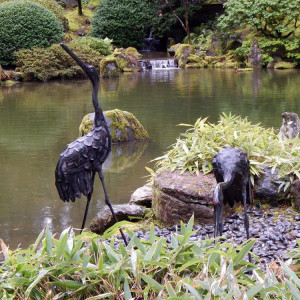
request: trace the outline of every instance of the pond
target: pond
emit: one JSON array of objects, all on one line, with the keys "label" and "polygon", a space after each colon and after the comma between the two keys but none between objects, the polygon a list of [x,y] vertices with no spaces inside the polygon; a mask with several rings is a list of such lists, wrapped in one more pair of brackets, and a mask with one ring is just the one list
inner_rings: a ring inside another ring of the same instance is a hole
[{"label": "pond", "polygon": [[[148,143],[125,144],[113,147],[111,156],[104,165],[104,174],[110,199],[113,204],[127,203],[132,193],[139,187],[146,183],[148,173],[144,166],[153,168],[151,160],[168,150],[168,146],[174,143],[179,133],[185,131],[185,127],[175,126],[180,123],[194,123],[197,118],[209,116],[209,121],[216,122],[220,113],[225,112],[248,117],[250,121],[277,128],[281,127],[281,113],[285,111],[300,112],[300,70],[281,71],[241,72],[236,73],[232,70],[164,70],[145,72],[134,74],[123,74],[119,79],[102,79],[99,95],[100,103],[104,110],[117,108],[133,113],[145,127],[152,140]],[[47,225],[56,233],[69,226],[80,228],[86,202],[84,198],[72,203],[64,203],[59,199],[54,182],[54,172],[59,155],[68,143],[72,142],[78,135],[78,128],[82,118],[86,114],[93,111],[91,100],[91,85],[89,81],[66,81],[43,83],[23,83],[9,88],[4,86],[0,88],[0,223],[0,236],[12,249],[18,246],[25,247],[34,241],[40,231]],[[87,224],[105,204],[100,181],[96,179],[95,190],[90,208]]]}]

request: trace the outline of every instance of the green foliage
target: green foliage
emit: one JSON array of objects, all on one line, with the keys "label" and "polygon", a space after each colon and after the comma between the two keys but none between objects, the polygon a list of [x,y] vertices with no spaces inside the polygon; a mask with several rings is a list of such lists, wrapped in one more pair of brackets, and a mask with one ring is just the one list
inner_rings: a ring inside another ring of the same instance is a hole
[{"label": "green foliage", "polygon": [[83,38],[78,38],[72,41],[72,45],[80,47],[81,46],[85,46],[90,48],[96,51],[100,54],[105,55],[109,55],[113,52],[111,50],[112,44],[111,46],[112,40],[108,39],[109,38],[101,39],[93,37],[81,37]]},{"label": "green foliage", "polygon": [[30,49],[37,46],[42,47],[47,47],[63,38],[63,29],[61,24],[52,12],[38,4],[27,1],[20,1],[15,1],[0,3],[0,64],[5,65],[13,64],[15,61],[14,52],[20,49]]},{"label": "green foliage", "polygon": [[[54,238],[48,229],[44,230],[33,244],[27,249],[10,251],[2,241],[2,251],[5,257],[3,264],[0,268],[0,299],[134,299],[254,299],[291,299],[300,292],[299,278],[286,263],[281,262],[282,276],[278,279],[268,267],[265,273],[258,267],[244,260],[245,256],[254,244],[255,240],[248,241],[237,247],[228,243],[221,243],[212,244],[212,240],[206,240],[193,242],[189,239],[193,232],[193,218],[187,225],[181,224],[180,233],[176,233],[171,236],[171,244],[167,243],[164,237],[155,237],[153,224],[149,231],[149,241],[138,239],[132,231],[126,230],[131,239],[129,244],[126,248],[120,243],[118,248],[113,248],[114,238],[110,244],[98,242],[98,235],[88,233],[76,236],[70,227],[63,231],[58,239]],[[122,222],[104,234],[103,238],[108,238]]]},{"label": "green foliage", "polygon": [[[37,3],[41,5],[49,10],[54,13],[58,20],[60,20],[63,24],[64,20],[64,12],[62,7],[54,0],[25,0],[32,2]],[[0,0],[0,3],[10,1],[12,0]]]},{"label": "green foliage", "polygon": [[[207,51],[211,47],[213,31],[210,25],[203,24],[197,28],[198,33],[193,33],[193,31],[190,35],[191,40],[191,44],[195,46],[198,49],[203,51]],[[187,44],[188,42],[188,38],[187,36],[183,39],[182,43]]]},{"label": "green foliage", "polygon": [[[25,72],[25,77],[36,79],[43,81],[60,78],[82,78],[85,76],[81,68],[76,63],[59,45],[55,44],[48,48],[37,48],[20,50],[15,54],[17,59],[17,71]],[[99,70],[99,63],[103,56],[98,52],[85,44],[81,44],[76,41],[68,45],[72,51],[86,63],[93,65]]]},{"label": "green foliage", "polygon": [[119,47],[130,47],[128,46],[138,47],[142,45],[145,37],[145,26],[150,28],[154,18],[155,9],[147,1],[127,0],[102,0],[97,8],[96,7],[95,13],[91,22],[92,30],[91,35],[95,37],[102,38],[108,37],[113,40],[114,44]]},{"label": "green foliage", "polygon": [[[297,138],[292,140],[280,141],[275,133],[273,129],[266,129],[258,125],[254,125],[245,118],[223,114],[217,124],[206,123],[206,119],[198,119],[194,125],[184,133],[164,156],[157,158],[157,166],[161,168],[167,168],[173,170],[178,169],[198,174],[201,171],[206,174],[212,171],[212,160],[214,155],[221,149],[225,147],[235,147],[239,148],[247,153],[250,163],[250,170],[253,175],[259,175],[264,166],[271,166],[275,172],[275,168],[279,168],[279,177],[284,178],[288,175],[292,180],[294,176],[300,179],[300,161],[299,157],[300,139]],[[287,187],[289,184],[283,181],[282,187]]]},{"label": "green foliage", "polygon": [[[300,65],[300,39],[296,37],[283,40],[284,39],[275,39],[263,37],[257,37],[258,43],[263,55],[263,66],[265,66],[271,61],[275,58],[280,58],[286,61],[290,61],[295,63],[296,65]],[[252,43],[250,40],[248,40],[243,42],[242,46],[235,50],[240,60],[247,60],[248,55],[249,55]]]},{"label": "green foliage", "polygon": [[275,0],[247,0],[243,1],[237,0],[229,0],[224,5],[226,13],[219,18],[219,28],[222,30],[232,31],[236,29],[242,29],[246,26],[251,26],[251,28],[256,30],[267,37],[278,38],[286,38],[292,35],[299,28],[300,24],[298,21],[300,12],[300,0],[283,0],[279,1]]}]

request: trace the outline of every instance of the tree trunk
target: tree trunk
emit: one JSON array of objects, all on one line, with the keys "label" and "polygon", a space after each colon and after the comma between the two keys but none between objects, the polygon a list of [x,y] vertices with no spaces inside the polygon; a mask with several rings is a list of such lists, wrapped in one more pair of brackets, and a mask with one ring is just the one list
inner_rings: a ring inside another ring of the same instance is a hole
[{"label": "tree trunk", "polygon": [[78,15],[81,16],[83,15],[82,8],[82,4],[81,0],[77,0],[78,2]]},{"label": "tree trunk", "polygon": [[190,30],[189,27],[189,7],[188,0],[185,0],[185,28],[184,28],[186,32],[188,39],[188,44],[191,44]]}]

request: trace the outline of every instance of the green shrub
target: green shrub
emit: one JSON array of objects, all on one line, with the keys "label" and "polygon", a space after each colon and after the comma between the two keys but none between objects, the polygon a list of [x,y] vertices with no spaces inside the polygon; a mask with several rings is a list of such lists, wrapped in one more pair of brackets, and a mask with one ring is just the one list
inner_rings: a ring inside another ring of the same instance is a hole
[{"label": "green shrub", "polygon": [[[25,78],[36,79],[44,81],[61,78],[69,79],[74,78],[81,78],[85,76],[82,70],[70,56],[58,45],[55,44],[48,48],[43,48],[23,49],[16,52],[17,63],[17,70],[25,73]],[[92,49],[86,45],[78,44],[72,42],[68,45],[72,51],[86,63],[93,65],[99,70],[99,63],[103,56],[99,54],[96,50]]]},{"label": "green shrub", "polygon": [[144,27],[151,27],[152,21],[155,15],[152,7],[147,1],[125,0],[102,0],[97,8],[96,8],[94,16],[91,21],[92,29],[91,35],[95,37],[102,38],[108,37],[113,40],[114,44],[118,47],[123,47],[125,48],[130,46],[137,47],[141,46],[145,37]]},{"label": "green shrub", "polygon": [[86,46],[96,51],[100,54],[105,55],[109,55],[112,53],[111,48],[111,40],[107,38],[103,39],[101,39],[93,37],[80,37],[82,38],[78,38],[72,41],[72,43],[74,46],[78,46],[80,47],[81,45]]},{"label": "green shrub", "polygon": [[27,1],[20,1],[15,1],[0,3],[0,64],[5,65],[14,64],[15,61],[14,52],[20,49],[29,49],[36,46],[43,47],[47,47],[63,38],[63,31],[62,24],[57,19],[53,13],[39,4],[34,3]]},{"label": "green shrub", "polygon": [[[263,37],[257,37],[259,46],[262,52],[263,56],[263,66],[267,66],[268,63],[273,60],[273,57],[280,58],[286,61],[294,62],[296,65],[300,65],[300,38],[296,37],[283,40],[284,39],[274,39]],[[241,61],[247,60],[249,54],[251,49],[252,41],[246,39],[240,47],[235,50],[238,56]]]},{"label": "green shrub", "polygon": [[[41,5],[49,10],[54,13],[58,20],[62,22],[63,23],[65,18],[63,8],[54,0],[25,0],[31,2],[40,4]],[[0,3],[11,1],[12,0],[0,0]]]},{"label": "green shrub", "polygon": [[[126,248],[120,243],[118,247],[114,247],[114,237],[110,243],[99,242],[99,236],[86,232],[76,237],[73,230],[69,228],[65,229],[58,238],[54,237],[48,229],[44,230],[38,237],[35,243],[23,250],[19,249],[10,252],[7,246],[2,242],[2,251],[5,259],[0,267],[0,299],[7,299],[145,299],[299,299],[300,282],[296,273],[289,267],[290,262],[280,262],[280,274],[275,274],[273,270],[267,266],[265,272],[258,266],[244,260],[244,257],[256,241],[250,240],[236,247],[229,243],[218,243],[212,244],[212,240],[191,241],[190,238],[193,233],[193,218],[187,225],[181,224],[180,232],[171,235],[171,244],[167,243],[166,238],[155,236],[154,226],[150,225],[149,236],[149,241],[138,239],[134,233],[129,230],[127,232],[131,239],[129,244]],[[115,225],[102,239],[112,234],[120,224],[124,225],[124,221]],[[299,248],[294,250],[294,263],[299,261]]]}]

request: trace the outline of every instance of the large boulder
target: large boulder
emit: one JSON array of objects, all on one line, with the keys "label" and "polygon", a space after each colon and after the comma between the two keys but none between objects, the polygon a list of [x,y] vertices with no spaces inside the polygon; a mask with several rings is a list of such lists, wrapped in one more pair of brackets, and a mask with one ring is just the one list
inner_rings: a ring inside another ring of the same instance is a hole
[{"label": "large boulder", "polygon": [[197,222],[209,223],[213,223],[213,212],[212,197],[214,189],[216,185],[216,181],[213,174],[204,175],[201,173],[197,176],[188,172],[181,173],[179,170],[172,171],[166,170],[157,174],[154,179],[153,188],[152,208],[155,215],[162,222],[169,225],[176,224],[181,221],[188,221],[193,214]]},{"label": "large boulder", "polygon": [[140,57],[139,53],[134,51],[136,49],[132,47],[130,47],[126,49],[116,49],[113,54],[117,62],[118,68],[123,72],[139,72],[142,70],[142,66],[138,60]]},{"label": "large boulder", "polygon": [[276,204],[276,202],[284,197],[286,195],[283,193],[279,193],[280,180],[278,177],[279,170],[275,168],[274,172],[272,172],[272,168],[268,167],[266,167],[263,172],[259,178],[256,178],[255,183],[254,195],[255,199],[267,200],[272,204]]},{"label": "large boulder", "polygon": [[[133,205],[125,204],[121,205],[113,205],[113,209],[119,222],[124,220],[133,222],[134,221],[138,221],[142,219],[149,210],[139,205]],[[102,234],[105,230],[112,226],[115,222],[108,206],[105,206],[97,215],[92,221],[90,225],[90,230],[98,234]]]},{"label": "large boulder", "polygon": [[[112,138],[112,143],[117,143],[131,141],[141,140],[148,139],[149,137],[148,133],[134,115],[126,111],[122,111],[118,109],[113,109],[115,110],[105,111],[104,113]],[[82,136],[86,134],[91,130],[94,123],[94,113],[90,113],[85,116],[84,117],[79,127],[79,135]]]},{"label": "large boulder", "polygon": [[291,194],[293,197],[293,204],[296,209],[300,210],[300,180],[298,179],[294,181],[293,182],[291,186]]}]

